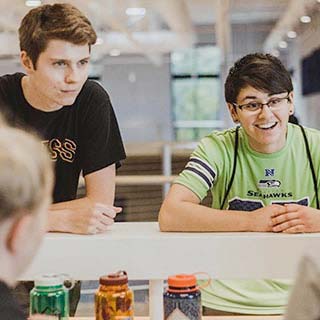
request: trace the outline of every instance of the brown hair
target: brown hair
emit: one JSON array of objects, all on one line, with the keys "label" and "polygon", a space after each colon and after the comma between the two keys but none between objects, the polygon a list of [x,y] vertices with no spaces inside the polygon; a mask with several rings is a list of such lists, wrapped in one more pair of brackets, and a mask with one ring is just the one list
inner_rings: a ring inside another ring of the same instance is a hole
[{"label": "brown hair", "polygon": [[239,59],[229,71],[225,84],[225,98],[227,103],[236,103],[240,90],[248,86],[250,86],[256,89],[267,93],[274,94],[287,92],[291,92],[293,88],[291,77],[289,73],[279,59],[269,54],[257,53],[249,54]]},{"label": "brown hair", "polygon": [[5,125],[0,128],[0,222],[10,218],[23,214],[32,213],[36,211],[43,202],[52,193],[53,175],[52,164],[47,153],[45,148],[37,137],[30,132],[26,132],[21,129],[10,127]]},{"label": "brown hair", "polygon": [[96,42],[97,36],[89,20],[76,8],[70,4],[61,3],[43,5],[33,9],[28,12],[23,19],[19,28],[20,51],[25,51],[32,61],[34,68],[36,68],[36,63],[40,54],[45,50],[49,41],[54,39],[59,40],[64,40],[76,44],[88,44],[89,48]]}]

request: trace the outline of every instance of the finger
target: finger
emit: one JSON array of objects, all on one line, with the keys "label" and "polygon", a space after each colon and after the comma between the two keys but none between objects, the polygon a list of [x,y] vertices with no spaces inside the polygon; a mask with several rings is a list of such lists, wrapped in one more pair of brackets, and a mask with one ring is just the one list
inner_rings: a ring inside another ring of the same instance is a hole
[{"label": "finger", "polygon": [[296,225],[296,226],[289,228],[283,231],[283,233],[287,233],[291,234],[296,233],[301,233],[305,232],[305,226],[303,225]]},{"label": "finger", "polygon": [[96,227],[97,233],[102,233],[106,232],[109,228],[110,224],[108,225],[105,224],[101,222],[99,222]]},{"label": "finger", "polygon": [[100,213],[100,214],[97,218],[98,222],[103,224],[106,225],[110,225],[114,223],[114,219],[110,216],[108,215],[103,212],[104,213]]},{"label": "finger", "polygon": [[287,221],[299,218],[299,213],[297,212],[292,212],[288,213],[285,213],[272,218],[271,221],[273,226],[280,224]]},{"label": "finger", "polygon": [[287,229],[294,227],[298,225],[303,225],[302,221],[299,219],[292,219],[294,220],[290,220],[277,225],[272,228],[272,231],[275,232],[281,232]]},{"label": "finger", "polygon": [[281,205],[282,206],[278,205],[273,205],[273,211],[271,217],[272,218],[283,214],[287,212],[287,211],[286,207]]},{"label": "finger", "polygon": [[122,207],[113,207],[113,209],[114,209],[116,213],[120,213],[122,211]]},{"label": "finger", "polygon": [[115,207],[98,203],[95,206],[95,211],[96,211],[112,218],[115,218],[116,214],[122,210],[123,209],[119,207]]},{"label": "finger", "polygon": [[292,203],[289,203],[284,205],[286,208],[288,212],[297,211],[300,207],[301,209],[301,205],[296,204]]}]

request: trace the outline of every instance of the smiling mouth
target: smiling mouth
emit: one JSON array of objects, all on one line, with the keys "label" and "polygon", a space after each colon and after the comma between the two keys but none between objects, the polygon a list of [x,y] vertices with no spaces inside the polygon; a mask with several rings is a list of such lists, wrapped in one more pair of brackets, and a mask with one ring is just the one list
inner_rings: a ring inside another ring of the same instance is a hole
[{"label": "smiling mouth", "polygon": [[278,122],[273,122],[264,124],[256,125],[254,126],[258,128],[258,129],[267,130],[271,130],[276,126]]}]

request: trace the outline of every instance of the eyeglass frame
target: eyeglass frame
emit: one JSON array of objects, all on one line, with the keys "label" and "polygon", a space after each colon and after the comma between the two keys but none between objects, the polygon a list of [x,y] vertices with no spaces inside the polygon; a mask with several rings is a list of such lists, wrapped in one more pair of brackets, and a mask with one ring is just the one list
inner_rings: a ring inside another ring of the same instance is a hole
[{"label": "eyeglass frame", "polygon": [[[287,100],[290,101],[290,92],[289,92],[286,97],[279,97],[268,99],[270,100],[265,103],[259,102],[254,102],[255,103],[259,105],[260,105],[258,109],[253,111],[252,109],[251,111],[247,109],[244,110],[252,113],[257,111],[261,111],[262,108],[266,105],[272,112],[272,107],[269,106],[270,103],[275,100],[280,100],[279,103],[283,101],[283,100]],[[230,103],[232,104],[234,108],[238,108],[242,111],[243,111],[243,107],[247,106],[253,103],[253,102],[250,103],[248,103],[240,105],[235,103]]]}]

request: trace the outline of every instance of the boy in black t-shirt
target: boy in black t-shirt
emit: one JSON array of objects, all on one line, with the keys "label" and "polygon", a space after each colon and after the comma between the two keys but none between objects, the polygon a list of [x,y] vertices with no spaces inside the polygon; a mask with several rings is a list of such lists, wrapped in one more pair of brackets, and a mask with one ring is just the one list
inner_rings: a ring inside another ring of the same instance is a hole
[{"label": "boy in black t-shirt", "polygon": [[[125,158],[125,154],[116,118],[108,94],[99,84],[87,79],[91,47],[96,42],[96,34],[87,18],[76,8],[68,4],[42,5],[29,11],[22,21],[19,30],[19,35],[21,54],[21,62],[27,74],[18,73],[0,77],[0,103],[6,106],[5,112],[12,123],[18,123],[36,130],[43,138],[42,142],[47,148],[55,167],[55,181],[53,200],[49,214],[49,230],[82,234],[91,234],[105,232],[121,208],[113,207],[115,188],[115,171],[119,161]],[[76,199],[76,195],[80,171],[84,175],[86,194],[84,198]]]},{"label": "boy in black t-shirt", "polygon": [[[53,174],[51,164],[48,156],[41,146],[40,141],[31,134],[15,128],[10,128],[0,123],[0,197],[1,201],[0,212],[0,320],[26,320],[25,316],[12,295],[11,287],[15,285],[18,276],[24,271],[31,261],[38,247],[45,232],[48,215],[48,208],[51,201],[51,196],[53,181]],[[16,142],[13,149],[12,141]]]}]

